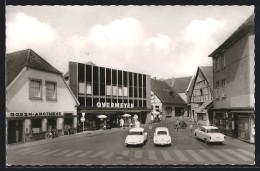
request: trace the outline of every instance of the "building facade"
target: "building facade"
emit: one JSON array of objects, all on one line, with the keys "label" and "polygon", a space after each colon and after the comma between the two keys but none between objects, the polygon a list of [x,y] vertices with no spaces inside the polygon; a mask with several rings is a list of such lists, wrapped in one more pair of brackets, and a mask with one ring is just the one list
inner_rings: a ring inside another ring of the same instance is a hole
[{"label": "building facade", "polygon": [[65,82],[61,73],[33,51],[28,49],[12,53],[6,55],[6,74],[7,78],[6,85],[6,104],[7,144],[32,141],[43,139],[45,138],[45,133],[51,129],[55,129],[63,134],[64,130],[69,128],[76,130],[77,126],[77,107],[79,104],[77,100]]},{"label": "building facade", "polygon": [[199,125],[209,125],[213,123],[213,114],[210,108],[212,107],[213,93],[212,83],[213,81],[212,67],[210,66],[199,66],[195,75],[190,94],[190,100],[189,109],[190,117],[194,119]]},{"label": "building facade", "polygon": [[[161,80],[151,79],[151,103],[153,110],[160,113],[162,122],[163,121],[168,120],[173,120],[177,117],[184,116],[184,114],[186,110],[187,105],[183,99],[178,95],[178,93],[173,90],[166,82]],[[150,117],[154,118],[158,116],[157,115],[153,115],[151,112]]]},{"label": "building facade", "polygon": [[[82,113],[85,113],[85,117],[86,119],[84,123],[86,129],[100,129],[105,124],[107,128],[119,127],[119,121],[123,114],[128,114],[132,116],[125,118],[125,123],[133,122],[133,116],[137,115],[140,122],[145,124],[147,114],[151,109],[150,84],[150,76],[143,74],[113,69],[92,65],[73,62],[69,62],[68,82],[74,94],[79,101],[80,105],[78,108],[78,119],[82,118]],[[98,118],[98,115],[105,115],[105,119]],[[80,128],[83,125],[79,125]]]},{"label": "building facade", "polygon": [[213,58],[214,97],[214,106],[213,110],[214,114],[214,124],[220,128],[224,133],[242,140],[254,143],[254,129],[255,125],[254,98],[254,56],[255,58],[254,49],[254,41],[255,37],[254,32],[254,15],[251,15],[230,37],[213,52],[208,56]]}]

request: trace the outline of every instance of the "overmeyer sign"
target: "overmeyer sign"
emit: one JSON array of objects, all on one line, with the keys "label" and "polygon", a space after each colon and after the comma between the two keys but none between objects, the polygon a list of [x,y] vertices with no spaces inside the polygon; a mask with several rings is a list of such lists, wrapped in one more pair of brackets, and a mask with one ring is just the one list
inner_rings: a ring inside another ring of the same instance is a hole
[{"label": "overmeyer sign", "polygon": [[102,102],[97,102],[96,106],[99,107],[114,108],[134,108],[134,104],[132,103],[116,103]]}]

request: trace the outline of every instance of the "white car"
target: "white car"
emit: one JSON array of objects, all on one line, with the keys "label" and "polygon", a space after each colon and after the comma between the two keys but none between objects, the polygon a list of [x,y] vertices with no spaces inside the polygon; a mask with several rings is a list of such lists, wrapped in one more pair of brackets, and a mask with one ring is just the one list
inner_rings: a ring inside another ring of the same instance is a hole
[{"label": "white car", "polygon": [[125,140],[125,146],[132,145],[144,145],[147,140],[148,140],[148,136],[147,132],[144,131],[144,128],[133,128],[129,130],[129,136],[128,134]]},{"label": "white car", "polygon": [[164,127],[157,127],[155,130],[153,139],[154,145],[167,145],[171,146],[171,137],[170,137],[168,128]]},{"label": "white car", "polygon": [[219,142],[224,143],[225,141],[225,135],[221,133],[220,133],[218,128],[213,126],[202,126],[194,130],[194,134],[195,138],[200,139],[205,141],[205,143],[214,142]]}]

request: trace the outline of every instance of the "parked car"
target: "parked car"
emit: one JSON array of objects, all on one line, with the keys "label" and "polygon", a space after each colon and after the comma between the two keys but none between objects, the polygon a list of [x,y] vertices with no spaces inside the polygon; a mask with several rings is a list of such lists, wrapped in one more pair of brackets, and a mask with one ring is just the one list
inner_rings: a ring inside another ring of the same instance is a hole
[{"label": "parked car", "polygon": [[125,141],[125,146],[132,145],[144,145],[147,140],[148,140],[148,136],[147,132],[144,131],[144,128],[131,128],[129,131],[129,133],[126,138]]},{"label": "parked car", "polygon": [[194,130],[194,134],[195,138],[203,140],[208,144],[210,142],[219,142],[224,143],[225,141],[225,135],[221,133],[220,133],[218,128],[214,126],[202,126]]},{"label": "parked car", "polygon": [[170,147],[171,143],[171,137],[170,137],[168,128],[164,127],[157,127],[155,130],[153,139],[154,145],[169,145]]}]

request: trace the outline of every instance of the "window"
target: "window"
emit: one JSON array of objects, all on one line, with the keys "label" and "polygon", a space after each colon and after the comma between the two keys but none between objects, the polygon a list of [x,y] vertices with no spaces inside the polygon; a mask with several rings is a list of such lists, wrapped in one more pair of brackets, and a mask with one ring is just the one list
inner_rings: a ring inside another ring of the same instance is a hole
[{"label": "window", "polygon": [[123,92],[124,96],[128,96],[128,91],[127,87],[123,87]]},{"label": "window", "polygon": [[224,68],[225,66],[225,54],[223,52],[221,55],[221,68]]},{"label": "window", "polygon": [[85,94],[85,84],[83,83],[79,83],[79,94]]},{"label": "window", "polygon": [[216,82],[216,87],[218,90],[219,86],[219,82]]},{"label": "window", "polygon": [[216,71],[219,71],[220,69],[220,60],[219,56],[217,57],[216,58]]},{"label": "window", "polygon": [[118,96],[122,96],[123,94],[123,92],[122,87],[118,87]]},{"label": "window", "polygon": [[117,96],[117,86],[113,86],[113,96]]},{"label": "window", "polygon": [[106,88],[106,95],[109,95],[110,97],[111,93],[111,85],[107,85]]},{"label": "window", "polygon": [[86,84],[86,88],[87,90],[86,89],[87,94],[92,94],[92,87],[90,83],[88,83]]},{"label": "window", "polygon": [[225,90],[226,80],[222,80],[222,97],[226,97]]},{"label": "window", "polygon": [[41,131],[42,124],[42,120],[40,119],[32,119],[31,122],[31,127],[33,135],[35,133],[40,133]]},{"label": "window", "polygon": [[30,79],[29,92],[29,98],[32,99],[42,99],[42,92],[41,87],[42,89],[41,80],[32,79],[31,81]]},{"label": "window", "polygon": [[49,100],[57,100],[57,86],[56,82],[46,82],[46,99]]}]

